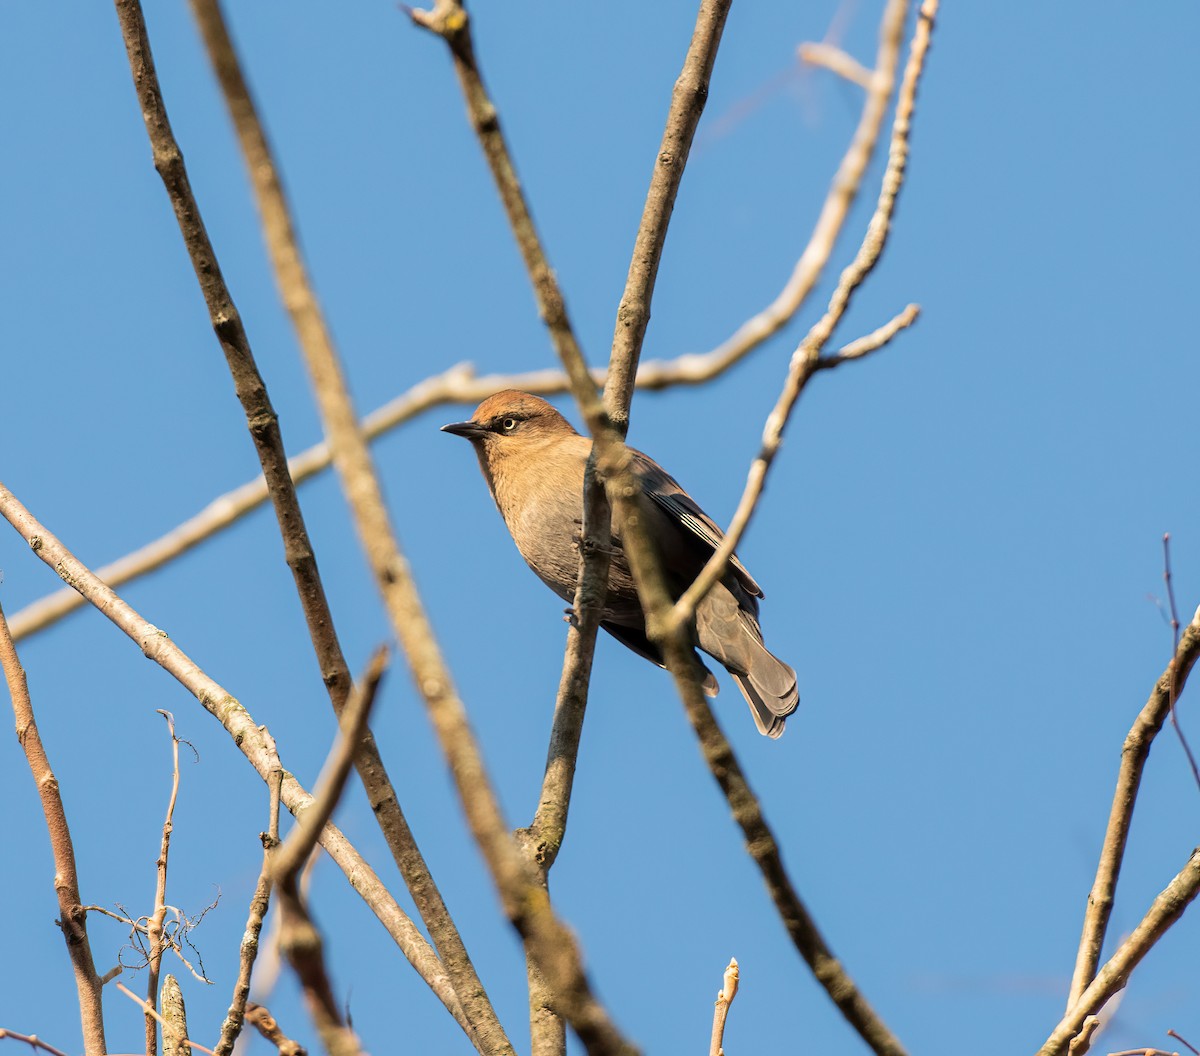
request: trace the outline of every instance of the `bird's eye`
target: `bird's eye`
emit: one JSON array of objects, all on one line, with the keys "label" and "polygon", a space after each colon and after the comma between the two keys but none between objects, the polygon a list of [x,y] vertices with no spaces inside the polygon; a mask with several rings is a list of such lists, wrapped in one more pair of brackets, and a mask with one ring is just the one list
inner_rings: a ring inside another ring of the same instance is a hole
[{"label": "bird's eye", "polygon": [[502,420],[501,425],[502,430],[506,433],[512,433],[519,427],[519,420],[513,417],[507,417]]}]

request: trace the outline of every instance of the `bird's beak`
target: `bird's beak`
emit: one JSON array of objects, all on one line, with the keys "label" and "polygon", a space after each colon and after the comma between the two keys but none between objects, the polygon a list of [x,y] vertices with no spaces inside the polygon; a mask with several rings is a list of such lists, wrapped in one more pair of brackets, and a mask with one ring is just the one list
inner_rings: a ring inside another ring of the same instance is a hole
[{"label": "bird's beak", "polygon": [[472,441],[480,438],[488,432],[485,427],[473,421],[465,421],[441,426],[441,431],[464,437]]}]

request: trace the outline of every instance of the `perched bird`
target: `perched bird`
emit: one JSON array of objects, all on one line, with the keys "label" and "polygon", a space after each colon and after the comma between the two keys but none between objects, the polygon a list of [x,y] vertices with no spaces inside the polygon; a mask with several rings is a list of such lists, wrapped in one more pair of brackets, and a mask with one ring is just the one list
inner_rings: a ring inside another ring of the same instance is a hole
[{"label": "perched bird", "polygon": [[[518,390],[504,390],[481,402],[470,420],[443,426],[442,430],[471,440],[490,491],[522,556],[534,572],[560,597],[572,603],[578,578],[585,467],[592,441],[581,435],[546,400]],[[758,620],[758,600],[764,592],[734,555],[723,578],[696,609],[693,643],[727,668],[749,703],[759,732],[774,738],[783,734],[785,719],[798,705],[796,671],[766,650]],[[631,448],[633,472],[643,487],[643,520],[658,548],[668,588],[674,599],[687,590],[724,535],[677,482],[649,457]],[[663,655],[646,634],[644,617],[626,555],[621,547],[623,521],[614,509],[612,525],[612,560],[601,626],[630,649],[662,667]],[[705,694],[715,697],[719,686],[706,667]]]}]

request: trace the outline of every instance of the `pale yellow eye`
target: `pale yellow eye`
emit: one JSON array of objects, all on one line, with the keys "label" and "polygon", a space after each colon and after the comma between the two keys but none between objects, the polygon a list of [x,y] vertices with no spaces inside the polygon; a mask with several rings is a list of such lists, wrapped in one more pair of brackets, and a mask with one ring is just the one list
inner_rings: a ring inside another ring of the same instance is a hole
[{"label": "pale yellow eye", "polygon": [[502,420],[501,426],[504,432],[510,433],[516,430],[519,424],[519,420],[512,417],[508,417]]}]

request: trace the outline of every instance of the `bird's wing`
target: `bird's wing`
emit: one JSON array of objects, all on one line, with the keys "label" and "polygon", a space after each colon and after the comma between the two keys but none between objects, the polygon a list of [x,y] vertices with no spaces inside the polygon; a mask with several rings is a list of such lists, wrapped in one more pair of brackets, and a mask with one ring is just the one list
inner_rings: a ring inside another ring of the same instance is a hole
[{"label": "bird's wing", "polygon": [[[723,532],[704,512],[680,485],[659,465],[641,452],[631,448],[633,467],[642,482],[644,493],[659,507],[711,550],[715,550],[724,537]],[[730,559],[729,566],[745,589],[755,597],[763,597],[762,590],[734,553]]]}]

